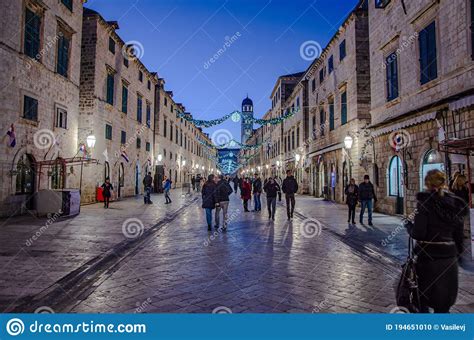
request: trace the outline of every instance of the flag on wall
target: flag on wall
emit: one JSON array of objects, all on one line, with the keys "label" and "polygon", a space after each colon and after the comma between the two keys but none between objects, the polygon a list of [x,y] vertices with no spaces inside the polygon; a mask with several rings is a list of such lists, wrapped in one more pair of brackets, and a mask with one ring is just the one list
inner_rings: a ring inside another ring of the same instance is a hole
[{"label": "flag on wall", "polygon": [[11,147],[15,147],[16,143],[16,136],[14,130],[14,126],[12,123],[9,129],[8,128],[7,134],[9,137],[9,146]]},{"label": "flag on wall", "polygon": [[87,150],[85,144],[81,144],[79,149],[79,153],[80,152],[82,153],[82,157],[86,157],[87,155]]},{"label": "flag on wall", "polygon": [[124,149],[123,151],[122,149],[121,154],[122,158],[124,158],[124,159],[127,163],[129,162],[129,158]]}]

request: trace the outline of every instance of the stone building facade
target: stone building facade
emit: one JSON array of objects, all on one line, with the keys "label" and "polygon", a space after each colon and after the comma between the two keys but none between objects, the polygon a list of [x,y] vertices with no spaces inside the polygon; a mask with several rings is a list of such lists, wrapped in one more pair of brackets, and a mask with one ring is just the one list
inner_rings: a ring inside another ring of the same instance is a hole
[{"label": "stone building facade", "polygon": [[[361,149],[366,137],[364,131],[370,122],[370,84],[368,28],[368,13],[363,0],[349,15],[315,61],[309,67],[298,85],[307,110],[303,110],[304,116],[300,118],[303,125],[305,139],[303,143],[304,150],[301,159],[305,179],[304,188],[309,194],[343,203],[345,199],[344,189],[352,177],[360,183],[366,171],[360,161]],[[344,142],[348,139],[352,141],[349,149]],[[308,92],[305,99],[303,88]]]},{"label": "stone building facade", "polygon": [[120,28],[116,21],[107,21],[97,12],[85,8],[83,21],[81,76],[79,109],[80,113],[79,132],[79,143],[85,143],[88,136],[93,135],[96,139],[96,145],[86,151],[86,157],[98,160],[99,164],[91,164],[85,167],[81,198],[83,203],[96,201],[96,190],[104,181],[108,176],[114,186],[113,199],[143,193],[142,180],[146,173],[152,170],[155,159],[153,151],[154,143],[154,113],[155,87],[158,83],[157,74],[149,71],[139,60],[139,51],[135,50],[120,38],[116,31]]},{"label": "stone building facade", "polygon": [[[0,3],[1,16],[0,45],[1,74],[0,81],[0,99],[2,142],[0,146],[0,216],[8,216],[35,210],[35,197],[38,190],[47,189],[78,188],[79,182],[77,167],[67,166],[65,160],[74,157],[78,148],[78,133],[80,66],[83,0],[26,0],[24,1],[4,1]],[[15,137],[14,143],[11,132],[12,126]],[[50,165],[42,167],[40,172],[40,163]]]},{"label": "stone building facade", "polygon": [[423,177],[429,169],[437,168],[445,171],[451,176],[456,169],[465,172],[467,165],[465,158],[439,152],[438,143],[455,138],[462,139],[474,136],[473,98],[474,78],[473,73],[474,63],[472,22],[473,2],[469,0],[453,1],[437,1],[431,0],[405,1],[405,10],[399,0],[390,0],[378,6],[371,0],[369,6],[371,84],[371,113],[372,121],[370,137],[366,145],[363,158],[374,178],[379,199],[375,209],[392,214],[410,214],[416,207],[416,193],[423,189]]},{"label": "stone building facade", "polygon": [[205,178],[209,174],[217,171],[217,157],[216,150],[208,147],[212,142],[207,133],[203,132],[202,128],[196,126],[190,121],[178,116],[178,113],[185,113],[190,120],[193,118],[191,114],[186,112],[185,107],[180,103],[176,103],[173,98],[173,92],[165,90],[165,80],[160,78],[157,85],[155,95],[156,101],[155,124],[155,153],[156,157],[155,168],[155,173],[160,175],[158,180],[165,176],[172,179],[174,187],[181,187],[185,183],[190,183],[192,176],[200,175]]}]

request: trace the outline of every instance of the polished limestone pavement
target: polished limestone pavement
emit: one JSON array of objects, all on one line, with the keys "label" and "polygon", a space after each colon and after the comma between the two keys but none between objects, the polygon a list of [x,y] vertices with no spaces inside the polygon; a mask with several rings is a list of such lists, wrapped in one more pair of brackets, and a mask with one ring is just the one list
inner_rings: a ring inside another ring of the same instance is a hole
[{"label": "polished limestone pavement", "polygon": [[[163,196],[153,196],[154,204],[145,206],[141,197],[114,202],[107,211],[98,204],[83,207],[80,215],[74,218],[50,221],[29,216],[2,221],[0,237],[0,306],[3,312],[32,312],[41,310],[80,313],[230,313],[358,313],[362,312],[379,313],[396,312],[393,287],[397,280],[406,250],[406,232],[399,227],[400,219],[380,214],[374,214],[374,228],[364,225],[348,226],[345,206],[319,200],[306,196],[298,196],[294,220],[288,221],[284,202],[277,204],[276,221],[269,221],[264,198],[262,212],[244,212],[238,195],[233,195],[230,203],[228,232],[217,230],[208,232],[199,194],[183,197],[177,189],[173,194],[173,204],[165,205]],[[453,312],[474,312],[474,273],[461,269],[460,292]]]}]

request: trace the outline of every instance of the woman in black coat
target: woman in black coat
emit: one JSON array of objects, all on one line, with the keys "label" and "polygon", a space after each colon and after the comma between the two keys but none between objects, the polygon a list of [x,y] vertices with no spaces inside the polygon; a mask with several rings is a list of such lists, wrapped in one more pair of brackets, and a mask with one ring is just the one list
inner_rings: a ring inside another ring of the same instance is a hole
[{"label": "woman in black coat", "polygon": [[355,223],[355,211],[358,200],[358,187],[355,183],[355,179],[351,178],[350,183],[350,184],[346,186],[345,190],[346,198],[346,203],[348,206],[348,223],[356,224]]},{"label": "woman in black coat", "polygon": [[458,259],[463,250],[463,219],[467,213],[466,204],[458,197],[443,190],[446,184],[446,177],[444,173],[438,170],[432,170],[427,173],[425,180],[427,192],[418,193],[417,198],[418,202],[414,222],[408,226],[410,235],[416,240],[415,252],[418,257],[416,267],[419,283],[420,294],[422,306],[421,312],[429,312],[428,307],[432,307],[435,313],[448,313],[451,307],[456,301],[458,289]]}]

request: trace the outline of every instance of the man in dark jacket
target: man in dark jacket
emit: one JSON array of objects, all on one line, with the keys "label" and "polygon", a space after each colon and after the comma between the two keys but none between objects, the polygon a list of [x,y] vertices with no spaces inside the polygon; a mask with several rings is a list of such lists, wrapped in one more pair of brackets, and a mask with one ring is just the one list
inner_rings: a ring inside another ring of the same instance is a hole
[{"label": "man in dark jacket", "polygon": [[208,226],[208,230],[211,231],[212,229],[212,211],[216,205],[215,197],[216,191],[216,184],[214,180],[215,175],[210,174],[207,181],[205,183],[202,188],[202,208],[204,208],[206,212],[206,218]]},{"label": "man in dark jacket", "polygon": [[223,210],[223,226],[221,230],[226,231],[228,219],[227,220],[227,215],[229,203],[229,197],[233,192],[233,191],[228,181],[224,179],[225,178],[220,174],[216,188],[215,199],[216,203],[215,222],[215,229],[219,229],[220,223],[220,211]]},{"label": "man in dark jacket", "polygon": [[266,181],[266,183],[264,187],[264,191],[266,192],[267,200],[267,205],[269,216],[274,222],[275,219],[275,213],[276,207],[277,195],[280,190],[280,187],[276,181],[271,177]]},{"label": "man in dark jacket", "polygon": [[150,198],[151,191],[152,189],[153,179],[151,175],[151,172],[147,172],[149,173],[144,177],[143,182],[144,187],[145,191],[144,202],[146,204],[152,204],[152,202]]},{"label": "man in dark jacket", "polygon": [[237,190],[240,185],[240,181],[237,175],[233,178],[234,190],[234,192],[237,193]]},{"label": "man in dark jacket", "polygon": [[282,189],[283,193],[285,193],[287,212],[288,219],[294,218],[293,217],[293,215],[295,207],[295,194],[298,190],[298,184],[296,180],[293,175],[291,170],[287,170],[286,175],[287,173],[287,177],[283,180]]},{"label": "man in dark jacket", "polygon": [[372,209],[373,207],[372,200],[374,200],[374,204],[377,200],[373,184],[370,182],[370,178],[367,174],[364,177],[364,182],[360,183],[358,190],[358,197],[361,204],[360,219],[360,223],[363,224],[363,218],[366,207],[368,211],[368,225],[373,227],[372,220]]},{"label": "man in dark jacket", "polygon": [[253,186],[254,204],[254,211],[258,211],[257,212],[261,211],[261,200],[262,186],[262,182],[257,172],[254,176]]}]

